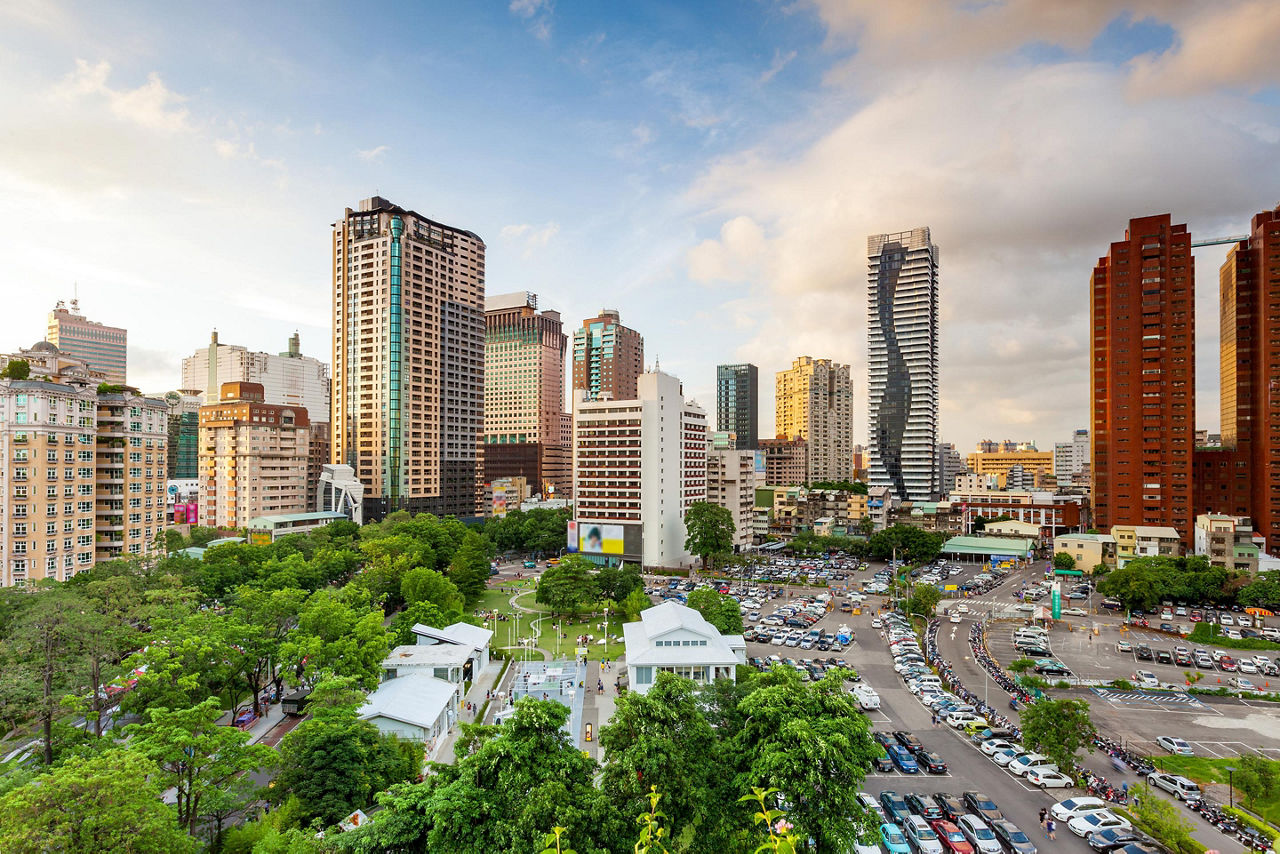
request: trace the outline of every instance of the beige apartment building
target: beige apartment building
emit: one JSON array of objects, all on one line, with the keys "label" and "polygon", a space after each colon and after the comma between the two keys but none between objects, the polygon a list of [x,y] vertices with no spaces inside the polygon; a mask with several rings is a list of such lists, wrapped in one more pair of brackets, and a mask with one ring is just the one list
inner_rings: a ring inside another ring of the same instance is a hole
[{"label": "beige apartment building", "polygon": [[262,384],[240,382],[223,384],[219,402],[200,408],[199,459],[199,509],[201,525],[222,528],[239,528],[255,517],[306,512],[309,508],[307,476],[309,457],[310,424],[304,408],[265,403]]},{"label": "beige apartment building", "polygon": [[[1040,485],[1054,472],[1054,453],[1049,451],[1039,451],[1035,447],[994,451],[980,450],[967,456],[966,461],[969,471],[980,477],[994,475],[1000,488],[1006,488],[1011,468],[1019,467],[1023,473],[1032,478],[1035,485]],[[979,444],[979,448],[993,444],[985,442]]]},{"label": "beige apartment building", "polygon": [[755,465],[755,450],[715,450],[708,448],[706,460],[706,500],[730,511],[735,525],[734,544],[736,550],[750,547],[753,542],[755,491],[757,485]]},{"label": "beige apartment building", "polygon": [[790,439],[782,437],[772,439],[762,439],[758,441],[759,450],[764,456],[764,485],[783,487],[807,484],[807,442],[803,439]]},{"label": "beige apartment building", "polygon": [[156,537],[166,525],[167,450],[169,405],[163,398],[147,398],[126,387],[119,390],[105,391],[97,395],[96,474],[96,560],[101,561],[142,554],[154,548]]},{"label": "beige apartment building", "polygon": [[332,368],[332,462],[351,466],[365,487],[365,519],[376,520],[396,510],[468,517],[477,515],[482,467],[485,310],[485,244],[477,234],[428,219],[377,196],[362,200],[357,211],[348,208],[332,229],[334,340]]},{"label": "beige apartment building", "polygon": [[807,441],[806,474],[804,482],[833,481],[851,481],[853,474],[853,398],[849,366],[835,363],[828,359],[814,359],[808,356],[801,356],[793,361],[793,368],[776,373],[775,429],[778,436],[790,439],[803,438]]}]

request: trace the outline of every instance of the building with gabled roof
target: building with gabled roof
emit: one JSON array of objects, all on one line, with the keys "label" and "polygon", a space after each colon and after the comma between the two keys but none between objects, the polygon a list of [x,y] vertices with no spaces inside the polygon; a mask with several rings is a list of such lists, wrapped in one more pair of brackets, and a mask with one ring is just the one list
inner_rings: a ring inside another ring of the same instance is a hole
[{"label": "building with gabled roof", "polygon": [[489,647],[494,633],[490,630],[467,623],[457,622],[447,627],[438,628],[416,623],[412,628],[418,646],[428,646],[449,645],[467,649],[472,666],[472,679],[489,663]]},{"label": "building with gabled roof", "polygon": [[425,673],[410,673],[383,682],[367,699],[365,704],[358,710],[358,717],[373,723],[381,733],[394,735],[413,742],[428,742],[447,733],[459,716],[460,698],[458,686]]},{"label": "building with gabled roof", "polygon": [[723,635],[696,610],[671,601],[642,611],[638,622],[624,624],[623,630],[630,689],[645,694],[652,686],[658,672],[671,672],[703,684],[709,684],[718,679],[736,680],[736,665],[746,663],[744,638],[740,635]]}]

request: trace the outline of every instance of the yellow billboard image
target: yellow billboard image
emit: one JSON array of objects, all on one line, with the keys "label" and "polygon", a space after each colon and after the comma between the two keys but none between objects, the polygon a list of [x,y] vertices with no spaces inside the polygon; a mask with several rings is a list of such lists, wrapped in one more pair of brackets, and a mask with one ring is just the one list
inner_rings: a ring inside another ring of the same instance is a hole
[{"label": "yellow billboard image", "polygon": [[577,524],[580,539],[579,544],[579,551],[586,554],[599,554],[622,555],[624,550],[623,540],[624,534],[624,527],[619,525],[580,521]]}]

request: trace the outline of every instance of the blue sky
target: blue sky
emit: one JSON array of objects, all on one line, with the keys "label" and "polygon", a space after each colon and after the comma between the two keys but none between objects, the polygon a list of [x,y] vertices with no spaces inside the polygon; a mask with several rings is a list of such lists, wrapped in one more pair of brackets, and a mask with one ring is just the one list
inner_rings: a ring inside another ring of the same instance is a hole
[{"label": "blue sky", "polygon": [[[0,273],[11,308],[0,321],[0,347],[15,348],[40,338],[46,312],[77,283],[86,314],[131,329],[131,380],[151,392],[176,386],[180,361],[218,328],[222,340],[274,351],[298,328],[305,352],[329,356],[329,222],[374,191],[423,214],[476,231],[487,241],[489,292],[531,290],[571,322],[611,306],[645,335],[647,358],[685,380],[686,390],[710,405],[715,363],[754,360],[766,379],[800,353],[853,363],[858,397],[865,402],[865,235],[929,224],[943,256],[943,437],[966,449],[981,437],[1037,439],[1043,448],[1087,423],[1087,280],[1091,265],[1132,216],[1169,210],[1198,234],[1242,232],[1250,214],[1277,202],[1277,13],[1265,2],[1193,3],[945,3],[932,0],[696,3],[259,4],[81,4],[20,0],[0,12],[0,221],[9,240]],[[1216,249],[1201,253],[1201,423],[1216,426]]]}]

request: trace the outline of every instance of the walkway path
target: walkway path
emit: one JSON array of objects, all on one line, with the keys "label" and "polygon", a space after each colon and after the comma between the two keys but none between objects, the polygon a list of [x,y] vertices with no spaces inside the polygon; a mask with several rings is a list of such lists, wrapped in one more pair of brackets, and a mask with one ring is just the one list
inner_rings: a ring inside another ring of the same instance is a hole
[{"label": "walkway path", "polygon": [[[470,702],[477,711],[484,706],[488,692],[496,690],[498,678],[502,671],[502,660],[491,660],[473,682],[471,688],[464,698],[464,709],[458,723],[476,723],[476,712],[465,712],[465,705]],[[445,737],[439,741],[427,757],[427,761],[453,764],[455,759],[454,746],[461,731],[459,726],[455,725]]]}]

